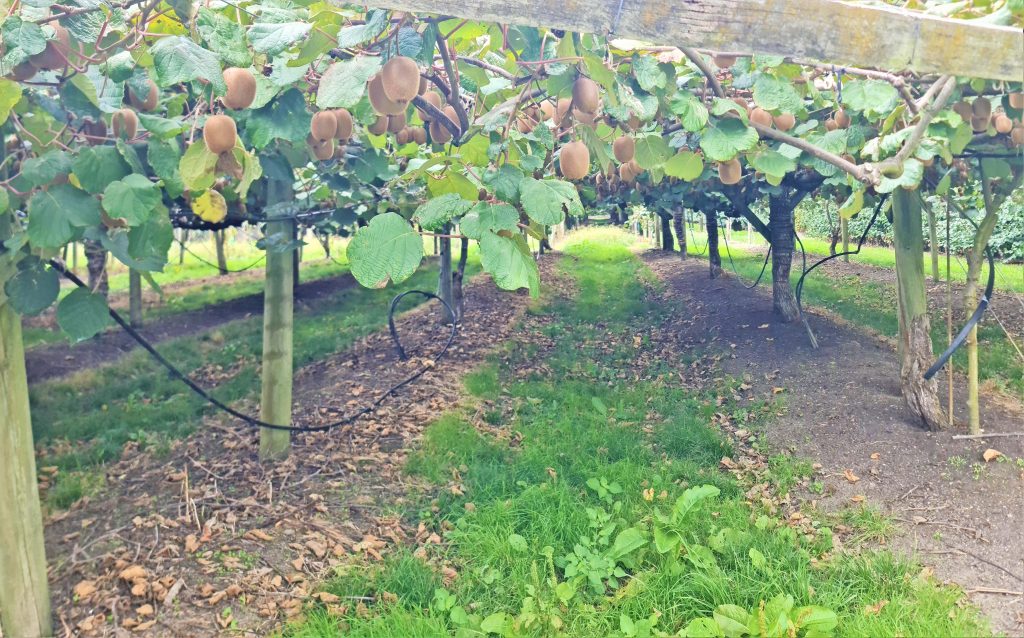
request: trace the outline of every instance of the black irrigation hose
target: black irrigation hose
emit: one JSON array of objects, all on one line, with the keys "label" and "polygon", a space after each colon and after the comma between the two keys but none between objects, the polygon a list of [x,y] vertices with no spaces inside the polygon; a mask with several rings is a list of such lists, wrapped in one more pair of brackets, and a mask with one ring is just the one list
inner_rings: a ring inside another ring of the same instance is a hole
[{"label": "black irrigation hose", "polygon": [[[153,345],[140,334],[113,308],[109,308],[108,312],[111,318],[135,341],[174,377],[178,379],[200,397],[212,405],[238,419],[248,426],[293,432],[325,432],[351,423],[372,412],[397,391],[411,383],[426,373],[433,366],[424,366],[420,370],[391,387],[375,401],[351,415],[330,423],[316,426],[287,426],[265,422],[237,410],[211,395],[157,351]],[[451,332],[441,351],[434,360],[440,360],[447,353],[457,334],[455,315],[449,304],[435,294],[423,291],[413,290],[399,294],[392,302],[389,311],[388,320],[390,331],[400,358],[405,361],[406,357],[395,328],[393,316],[399,300],[408,294],[415,293],[440,301],[452,319]],[[50,260],[48,264],[78,287],[88,289],[85,283],[56,260]]]},{"label": "black irrigation hose", "polygon": [[254,262],[240,269],[233,269],[225,268],[222,270],[220,266],[207,260],[190,249],[182,240],[175,238],[175,241],[187,252],[203,264],[215,268],[220,272],[231,273],[238,273],[247,271],[255,267],[264,261],[266,257],[266,254],[262,255]]},{"label": "black irrigation hose", "polygon": [[[741,285],[748,290],[754,288],[758,285],[766,271],[766,269],[771,253],[772,248],[769,243],[768,253],[767,251],[762,268],[758,276],[752,285],[748,286],[741,282]],[[723,235],[725,245],[727,250],[727,254],[732,268],[738,279],[740,275],[735,265],[731,254],[731,250],[729,246],[727,237],[729,233],[725,232]]]},{"label": "black irrigation hose", "polygon": [[[706,237],[705,245],[700,252],[695,253],[696,256],[703,256],[707,250],[709,243],[709,237]],[[692,226],[686,224],[689,228],[691,240],[695,248],[697,243],[695,235]]]}]

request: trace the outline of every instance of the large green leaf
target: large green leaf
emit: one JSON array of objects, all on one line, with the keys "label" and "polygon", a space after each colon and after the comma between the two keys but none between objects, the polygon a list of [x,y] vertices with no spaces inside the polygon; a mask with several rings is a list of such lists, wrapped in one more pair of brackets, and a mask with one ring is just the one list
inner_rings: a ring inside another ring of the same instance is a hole
[{"label": "large green leaf", "polygon": [[218,57],[215,53],[204,48],[185,36],[171,36],[158,39],[151,48],[157,84],[166,87],[179,83],[202,79],[210,82],[217,94],[224,94],[226,90]]},{"label": "large green leaf", "polygon": [[907,160],[903,163],[901,175],[895,177],[891,177],[883,175],[878,186],[876,188],[876,193],[889,193],[900,187],[910,190],[916,189],[920,183],[924,173],[924,165],[918,160],[912,158]]},{"label": "large green leaf", "polygon": [[254,50],[272,57],[288,49],[305,37],[313,26],[306,22],[290,22],[288,23],[257,23],[250,26],[248,32],[248,38]]},{"label": "large green leaf", "polygon": [[692,181],[698,178],[702,174],[704,167],[703,161],[700,155],[688,150],[681,150],[664,164],[663,169],[666,175],[688,181]]},{"label": "large green leaf", "polygon": [[30,257],[19,263],[17,273],[5,283],[4,291],[14,310],[20,314],[29,316],[38,314],[51,305],[58,297],[60,285],[58,274],[35,257]]},{"label": "large green leaf", "polygon": [[107,186],[103,193],[102,204],[104,209],[110,217],[124,219],[131,226],[139,225],[147,220],[161,199],[161,195],[159,187],[144,176],[139,174],[131,174],[121,180],[113,182]]},{"label": "large green leaf", "polygon": [[576,215],[582,215],[583,207],[575,186],[568,182],[555,179],[538,180],[531,177],[525,177],[520,184],[520,199],[524,212],[534,221],[540,224],[549,225],[560,223],[565,214]]},{"label": "large green leaf", "polygon": [[26,190],[51,183],[60,175],[65,175],[72,171],[72,159],[64,150],[52,150],[36,157],[31,157],[22,162],[20,175],[17,186]]},{"label": "large green leaf", "polygon": [[503,203],[478,202],[469,212],[465,214],[460,223],[460,229],[463,234],[474,240],[480,240],[487,231],[496,232],[503,230],[512,231],[516,229],[519,221],[519,214],[513,206]]},{"label": "large green leaf", "polygon": [[638,83],[642,89],[649,92],[653,92],[658,89],[665,89],[668,78],[664,71],[660,68],[654,57],[647,55],[634,55],[632,62],[632,69]]},{"label": "large green leaf", "polygon": [[862,113],[869,118],[879,118],[884,117],[892,111],[899,97],[898,92],[889,82],[878,80],[854,80],[843,85],[843,104],[848,108]]},{"label": "large green leaf", "polygon": [[76,341],[80,341],[93,337],[112,323],[105,298],[101,294],[91,292],[84,288],[77,288],[63,298],[58,305],[56,315],[57,322],[63,331]]},{"label": "large green leaf", "polygon": [[179,174],[186,189],[192,191],[199,191],[204,190],[212,186],[215,180],[214,168],[217,162],[217,155],[211,152],[202,141],[198,141],[191,144],[179,161]]},{"label": "large green leaf", "polygon": [[30,21],[24,21],[16,15],[11,15],[6,17],[0,30],[3,42],[5,53],[3,57],[3,73],[10,73],[13,68],[25,61],[31,56],[40,53],[45,49],[47,36],[40,26]]},{"label": "large green leaf", "polygon": [[448,193],[430,199],[418,207],[413,218],[425,229],[432,231],[438,230],[446,223],[457,217],[464,215],[473,206],[473,202],[465,200],[458,193]]},{"label": "large green leaf", "polygon": [[304,140],[308,133],[312,115],[308,110],[302,93],[294,88],[288,90],[273,101],[262,108],[252,111],[245,130],[253,146],[258,149],[262,149],[275,139],[282,139],[294,142]]},{"label": "large green leaf", "polygon": [[353,275],[361,285],[372,288],[380,288],[386,286],[389,280],[399,283],[411,276],[420,264],[423,254],[423,244],[420,236],[405,219],[395,213],[385,213],[371,219],[368,225],[357,232],[348,245],[347,254]]},{"label": "large green leaf", "polygon": [[97,194],[102,192],[112,182],[122,178],[130,173],[131,169],[114,146],[97,146],[82,148],[73,165],[73,171],[83,189],[90,193]]},{"label": "large green leaf", "polygon": [[757,144],[758,136],[757,131],[735,118],[725,118],[716,122],[714,126],[708,128],[701,139],[700,144],[708,159],[721,162],[731,160],[739,153],[753,148]]},{"label": "large green leaf", "polygon": [[230,19],[203,6],[199,10],[196,22],[196,26],[200,35],[207,44],[208,48],[215,52],[226,65],[238,67],[249,67],[252,63],[252,55],[246,46],[245,31],[241,25]]},{"label": "large green leaf", "polygon": [[164,188],[170,198],[177,198],[184,192],[185,188],[179,170],[179,165],[181,154],[177,139],[163,140],[152,138],[148,141],[146,157],[153,173],[164,181]]},{"label": "large green leaf", "polygon": [[666,141],[658,131],[644,135],[640,135],[635,138],[635,154],[634,158],[641,167],[648,170],[661,166],[670,156],[672,152]]},{"label": "large green leaf", "polygon": [[151,136],[159,139],[168,139],[176,137],[189,128],[190,125],[179,119],[170,119],[152,115],[145,113],[139,113],[138,116],[141,124],[145,129],[151,133]]},{"label": "large green leaf", "polygon": [[489,171],[483,175],[483,181],[494,193],[497,198],[511,204],[518,204],[520,191],[519,193],[520,184],[523,179],[523,173],[519,168],[506,164],[504,164],[495,171]]},{"label": "large green leaf", "polygon": [[525,238],[521,234],[504,231],[500,234],[488,231],[483,233],[480,239],[480,258],[483,269],[490,274],[498,287],[507,290],[516,290],[524,287],[529,289],[531,296],[535,297],[539,296],[540,277],[538,269]]},{"label": "large green leaf", "polygon": [[358,56],[346,61],[333,63],[321,76],[316,99],[317,106],[321,108],[350,108],[356,105],[364,94],[367,81],[380,67],[381,63],[378,57]]},{"label": "large green leaf", "polygon": [[707,108],[704,105],[697,97],[688,91],[680,91],[673,98],[670,105],[672,112],[678,116],[683,127],[688,131],[694,132],[699,131],[705,127],[708,121],[709,116]]},{"label": "large green leaf", "polygon": [[747,157],[753,167],[767,176],[770,183],[774,185],[778,185],[786,174],[795,170],[797,166],[796,161],[774,150],[769,149],[756,154],[751,158]]},{"label": "large green leaf", "polygon": [[803,104],[800,96],[789,80],[762,73],[754,83],[753,92],[753,97],[755,104],[763,109],[771,111],[779,111],[794,114],[803,110]]},{"label": "large green leaf", "polygon": [[14,106],[20,101],[22,94],[22,89],[20,83],[7,79],[0,79],[0,125],[6,122]]},{"label": "large green leaf", "polygon": [[91,195],[68,184],[60,184],[34,194],[28,204],[29,215],[28,234],[30,241],[37,248],[54,248],[61,247],[75,236],[76,229],[99,224],[101,220],[98,200]]}]

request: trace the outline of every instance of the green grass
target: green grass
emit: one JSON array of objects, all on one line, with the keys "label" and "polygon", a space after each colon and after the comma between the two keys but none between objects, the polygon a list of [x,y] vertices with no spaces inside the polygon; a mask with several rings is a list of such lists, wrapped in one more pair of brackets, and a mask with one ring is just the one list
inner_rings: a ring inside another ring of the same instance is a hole
[{"label": "green grass", "polygon": [[[746,503],[746,487],[718,469],[719,459],[733,450],[709,424],[714,412],[740,410],[678,388],[671,364],[645,348],[642,337],[670,312],[680,312],[648,295],[651,278],[622,240],[589,232],[578,234],[567,247],[561,270],[576,279],[579,294],[572,300],[551,300],[543,310],[551,320],[545,331],[555,342],[541,369],[512,376],[512,366],[530,361],[531,353],[519,343],[505,349],[506,364],[486,368],[467,379],[467,386],[516,409],[512,422],[498,428],[472,423],[462,414],[446,414],[427,430],[421,446],[410,458],[406,471],[437,485],[432,502],[423,504],[421,515],[437,529],[447,529],[445,545],[434,548],[427,561],[401,548],[380,566],[352,565],[326,583],[325,590],[363,602],[337,614],[313,605],[305,620],[283,630],[287,638],[418,636],[651,636],[635,627],[657,616],[656,628],[670,636],[727,603],[753,611],[779,595],[792,596],[796,606],[816,605],[836,612],[839,636],[961,636],[987,633],[973,608],[960,606],[961,592],[918,577],[919,566],[882,551],[832,555],[832,533],[823,523],[799,532],[779,516]],[[718,491],[674,525],[687,550],[656,551],[651,527],[689,488],[708,485]],[[804,473],[799,462],[779,459],[772,470],[792,479]],[[440,563],[453,567],[459,577],[445,586],[437,579]],[[506,430],[522,437],[515,446],[492,433]],[[889,601],[876,615],[863,610],[883,600]],[[613,549],[637,538],[623,553]],[[457,481],[463,495],[446,488]]]}]

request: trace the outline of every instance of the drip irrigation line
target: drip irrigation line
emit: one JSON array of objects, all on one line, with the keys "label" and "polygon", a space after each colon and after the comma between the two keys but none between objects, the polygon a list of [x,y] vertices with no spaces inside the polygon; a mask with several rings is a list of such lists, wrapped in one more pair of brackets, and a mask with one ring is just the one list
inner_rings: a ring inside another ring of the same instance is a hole
[{"label": "drip irrigation line", "polygon": [[[385,400],[429,371],[433,366],[424,366],[418,371],[392,386],[373,402],[354,413],[330,423],[315,426],[303,425],[289,426],[265,422],[235,409],[213,396],[158,352],[154,346],[136,330],[114,308],[108,308],[109,316],[155,360],[169,372],[171,376],[179,380],[201,398],[218,409],[238,419],[248,426],[293,432],[326,432],[352,423],[377,409]],[[434,363],[445,356],[456,337],[457,329],[454,312],[449,304],[433,293],[417,290],[409,290],[398,295],[392,300],[388,315],[389,330],[400,359],[407,360],[406,355],[394,326],[394,315],[398,302],[408,294],[419,294],[428,299],[437,299],[446,309],[451,320],[451,331],[442,349],[434,359]],[[58,261],[51,259],[49,265],[78,287],[88,289],[87,285]]]},{"label": "drip irrigation line", "polygon": [[181,240],[175,237],[175,240],[184,250],[202,263],[226,273],[238,273],[247,271],[255,267],[264,261],[266,257],[266,254],[262,255],[254,262],[240,269],[221,268],[218,264],[214,264],[193,251]]},{"label": "drip irrigation line", "polygon": [[[802,305],[799,297],[797,297],[797,301],[798,315],[806,331],[813,349],[818,349],[818,342],[803,311]],[[801,250],[802,258],[802,268],[801,279],[805,276],[808,271],[807,264],[807,252],[798,233],[797,234],[795,224],[793,230],[793,235],[797,242]]]},{"label": "drip irrigation line", "polygon": [[[702,256],[706,253],[709,243],[709,237],[706,237],[705,245],[700,252],[695,253],[696,256]],[[687,223],[693,245],[696,246],[697,242],[693,228]]]},{"label": "drip irrigation line", "polygon": [[[761,269],[761,270],[754,283],[748,286],[741,281],[741,285],[748,290],[754,288],[758,285],[766,271],[768,262],[771,255],[772,248],[770,244]],[[737,278],[741,278],[739,273],[734,263],[728,241],[728,232],[724,232],[723,235],[725,245],[730,264]]]}]

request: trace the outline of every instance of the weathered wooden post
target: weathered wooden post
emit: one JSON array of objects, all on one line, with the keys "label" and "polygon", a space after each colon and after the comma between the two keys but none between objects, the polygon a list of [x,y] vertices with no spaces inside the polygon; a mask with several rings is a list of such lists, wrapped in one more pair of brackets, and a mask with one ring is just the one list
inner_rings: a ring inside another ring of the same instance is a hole
[{"label": "weathered wooden post", "polygon": [[[268,244],[265,271],[261,403],[261,421],[287,427],[291,423],[293,358],[293,276],[294,258],[291,251],[283,251]],[[290,431],[261,428],[259,457],[263,460],[275,460],[287,457],[290,445]],[[283,219],[272,219],[266,223],[266,237],[283,237],[288,244],[294,236],[294,221],[288,212],[282,212]],[[268,204],[277,203],[290,196],[290,186],[272,181],[267,187],[275,197],[268,197]]]}]

